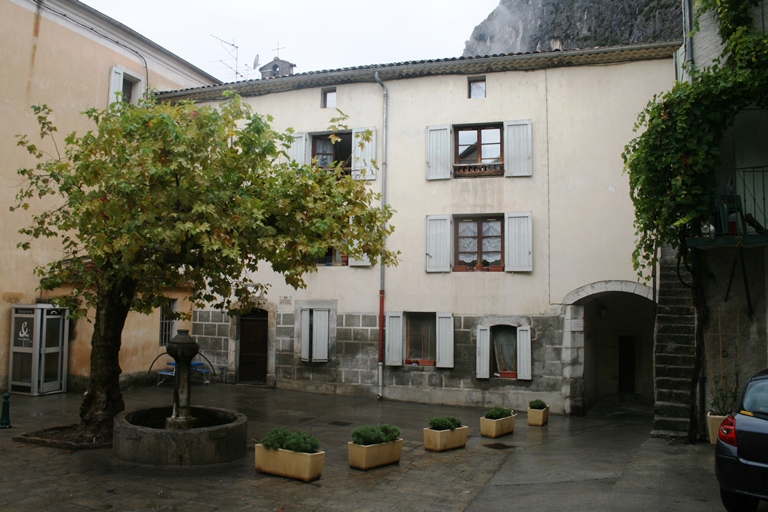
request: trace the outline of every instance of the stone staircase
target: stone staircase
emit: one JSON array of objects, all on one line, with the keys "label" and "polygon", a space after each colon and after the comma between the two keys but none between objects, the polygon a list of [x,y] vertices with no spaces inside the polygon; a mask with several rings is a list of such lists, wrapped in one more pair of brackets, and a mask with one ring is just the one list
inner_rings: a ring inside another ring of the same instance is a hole
[{"label": "stone staircase", "polygon": [[[690,416],[691,393],[690,388],[695,359],[695,311],[692,303],[691,290],[680,282],[677,275],[675,258],[663,256],[661,262],[658,283],[658,299],[655,329],[654,359],[655,377],[655,396],[653,429],[651,433],[652,437],[684,437],[688,435]],[[664,253],[669,254],[673,252],[665,248]]]}]

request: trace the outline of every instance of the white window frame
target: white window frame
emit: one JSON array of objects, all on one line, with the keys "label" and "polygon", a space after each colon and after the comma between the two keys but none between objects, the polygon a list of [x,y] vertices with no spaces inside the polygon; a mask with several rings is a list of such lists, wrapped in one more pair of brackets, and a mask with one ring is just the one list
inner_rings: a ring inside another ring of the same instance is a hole
[{"label": "white window frame", "polygon": [[[294,308],[294,328],[296,344],[295,348],[296,354],[302,362],[313,363],[324,363],[330,361],[335,351],[337,307],[336,301],[331,300],[325,301],[296,301]],[[312,318],[312,328],[310,328],[310,314]]]},{"label": "white window frame", "polygon": [[[504,220],[504,272],[531,272],[533,268],[533,253],[532,212],[508,212],[503,214]],[[425,272],[434,273],[450,272],[454,261],[452,252],[454,244],[453,219],[452,215],[426,215],[425,241],[426,253]]]},{"label": "white window frame", "polygon": [[[377,150],[377,134],[376,127],[362,127],[343,131],[343,133],[351,134],[351,152],[350,165],[352,178],[370,181],[376,180],[377,174],[375,169]],[[290,160],[294,160],[301,165],[311,163],[313,148],[313,138],[319,136],[329,135],[333,132],[294,132],[293,137],[293,142],[290,147],[284,147],[285,152]],[[361,148],[359,144],[359,137],[367,130],[371,131],[371,141]]]},{"label": "white window frame", "polygon": [[108,106],[117,101],[117,93],[122,93],[124,79],[132,83],[132,98],[131,103],[137,103],[139,99],[144,93],[144,85],[142,79],[138,76],[121,66],[113,66],[110,70],[110,75],[108,95]]},{"label": "white window frame", "polygon": [[[532,380],[532,356],[531,327],[527,325],[512,325],[517,330],[517,380]],[[490,325],[478,325],[476,335],[476,379],[490,379]]]},{"label": "white window frame", "polygon": [[[385,366],[403,366],[406,356],[406,316],[409,312],[386,312],[385,317]],[[436,312],[435,316],[436,328],[436,357],[435,366],[441,368],[454,368],[454,337],[453,314],[449,312]]]},{"label": "white window frame", "polygon": [[[532,120],[527,119],[523,120],[511,120],[502,122],[502,129],[504,172],[504,177],[512,178],[533,176]],[[449,125],[426,126],[426,180],[440,180],[451,179],[453,175],[454,155],[454,125]],[[478,123],[478,125],[490,125],[494,123]]]}]

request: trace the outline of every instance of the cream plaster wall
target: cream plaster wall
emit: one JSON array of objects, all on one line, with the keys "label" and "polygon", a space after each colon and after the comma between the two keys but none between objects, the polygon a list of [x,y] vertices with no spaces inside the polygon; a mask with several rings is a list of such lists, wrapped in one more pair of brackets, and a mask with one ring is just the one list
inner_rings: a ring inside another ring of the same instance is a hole
[{"label": "cream plaster wall", "polygon": [[[386,269],[386,311],[442,311],[471,315],[544,315],[559,314],[563,298],[571,291],[594,282],[611,280],[637,281],[630,257],[634,246],[633,211],[621,155],[625,144],[634,136],[632,129],[637,115],[653,94],[671,88],[674,76],[673,59],[602,65],[487,74],[487,98],[467,99],[467,76],[440,76],[388,81],[388,120],[387,201],[397,210],[392,222],[396,228],[388,247],[402,252],[400,266]],[[425,273],[425,216],[433,214],[501,213],[509,211],[531,211],[533,220],[533,272],[510,273]],[[533,176],[520,178],[486,178],[427,181],[425,177],[425,129],[431,125],[494,122],[531,118],[533,130]],[[294,291],[267,270],[268,264],[257,278],[272,284],[267,299],[278,304],[281,296],[299,300],[337,299],[339,312],[370,312],[378,310],[379,268],[319,267],[317,273],[307,276],[307,289]],[[293,127],[297,132],[325,131],[334,112],[320,108],[320,87],[249,98],[256,111],[274,116],[275,128]],[[337,106],[349,116],[349,127],[376,127],[378,159],[382,163],[382,88],[373,83],[337,85]],[[371,185],[380,191],[381,173]],[[290,301],[280,307],[285,311],[293,311]]]},{"label": "cream plaster wall", "polygon": [[[2,284],[0,288],[0,387],[5,388],[7,380],[10,313],[12,304],[33,303],[42,296],[36,290],[38,280],[33,273],[33,269],[60,256],[56,240],[34,241],[31,251],[20,251],[15,244],[25,240],[17,231],[29,222],[31,213],[40,211],[41,204],[33,204],[29,213],[21,212],[10,213],[7,208],[14,204],[20,181],[16,169],[35,165],[34,160],[16,145],[16,134],[25,133],[36,143],[38,127],[30,105],[48,104],[54,111],[52,119],[58,128],[57,139],[58,149],[63,151],[65,135],[73,131],[83,132],[94,127],[79,113],[89,107],[107,107],[110,68],[118,64],[137,77],[149,77],[149,84],[160,89],[177,89],[214,83],[211,78],[187,63],[106,21],[92,11],[62,0],[50,0],[46,4],[134,48],[146,58],[148,69],[137,55],[43,8],[37,11],[37,4],[29,0],[0,0],[0,60],[3,66],[0,83],[0,172],[3,185],[0,189],[0,255]],[[127,327],[124,342],[125,358],[124,373],[140,370],[145,364],[138,361],[147,354],[133,356],[132,342],[152,330],[152,339],[157,343],[157,327],[141,327],[142,320]],[[70,374],[86,375],[89,349],[89,331],[80,321],[70,351]],[[52,154],[57,150],[49,141],[38,145]],[[149,322],[159,326],[158,318]],[[136,326],[137,333],[127,332]],[[46,206],[54,205],[53,198]]]}]

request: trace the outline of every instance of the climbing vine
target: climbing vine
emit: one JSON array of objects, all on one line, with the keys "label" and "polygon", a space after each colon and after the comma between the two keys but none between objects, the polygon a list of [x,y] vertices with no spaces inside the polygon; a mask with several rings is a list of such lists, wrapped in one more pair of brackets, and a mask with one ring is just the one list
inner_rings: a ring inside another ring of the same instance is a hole
[{"label": "climbing vine", "polygon": [[678,248],[685,259],[687,251],[684,240],[690,223],[707,216],[709,209],[708,191],[715,190],[715,172],[719,164],[719,145],[724,133],[739,112],[749,106],[765,107],[768,102],[768,37],[753,27],[752,7],[758,5],[758,0],[698,0],[696,25],[704,14],[713,13],[719,23],[719,34],[724,45],[721,55],[708,68],[688,70],[692,77],[691,82],[677,82],[670,91],[653,97],[637,118],[635,132],[642,132],[625,147],[623,157],[630,184],[630,193],[635,209],[636,245],[633,254],[634,267],[640,273],[657,263],[657,246],[668,245]]}]

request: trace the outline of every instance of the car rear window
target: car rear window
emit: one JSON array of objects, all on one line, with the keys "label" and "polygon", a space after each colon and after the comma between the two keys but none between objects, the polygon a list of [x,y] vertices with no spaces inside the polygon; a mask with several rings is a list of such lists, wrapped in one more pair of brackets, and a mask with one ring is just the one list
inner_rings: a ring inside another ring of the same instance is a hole
[{"label": "car rear window", "polygon": [[768,415],[768,380],[750,382],[747,386],[743,401],[742,409],[749,412],[764,415]]}]

